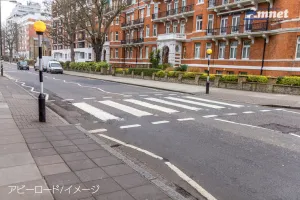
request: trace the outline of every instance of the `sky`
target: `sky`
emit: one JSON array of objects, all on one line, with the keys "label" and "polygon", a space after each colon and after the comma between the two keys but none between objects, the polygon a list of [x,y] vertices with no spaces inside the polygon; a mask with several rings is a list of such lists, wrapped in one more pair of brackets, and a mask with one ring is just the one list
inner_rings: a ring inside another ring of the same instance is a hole
[{"label": "sky", "polygon": [[[5,22],[7,17],[9,16],[12,10],[15,6],[15,3],[6,2],[8,1],[6,0],[0,0],[1,2],[1,22]],[[17,2],[22,3],[24,5],[26,5],[28,1],[26,0],[17,0]],[[42,3],[42,0],[30,0],[33,2],[37,2]]]}]

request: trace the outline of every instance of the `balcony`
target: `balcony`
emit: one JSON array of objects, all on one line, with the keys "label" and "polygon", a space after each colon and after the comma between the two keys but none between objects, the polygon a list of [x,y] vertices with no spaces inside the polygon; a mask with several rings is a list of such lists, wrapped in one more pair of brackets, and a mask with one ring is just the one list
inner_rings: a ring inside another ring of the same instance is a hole
[{"label": "balcony", "polygon": [[186,34],[176,33],[170,33],[168,34],[160,34],[158,35],[158,39],[157,39],[158,41],[173,40],[182,41],[186,39]]},{"label": "balcony", "polygon": [[121,40],[121,44],[127,46],[139,46],[144,42],[144,38],[135,38],[137,39],[133,39]]},{"label": "balcony", "polygon": [[235,9],[239,8],[240,9],[244,8],[245,6],[254,5],[252,6],[257,6],[258,3],[269,2],[270,2],[272,8],[273,2],[273,0],[208,0],[208,8],[206,8],[210,11],[214,11],[216,12],[228,10]]},{"label": "balcony", "polygon": [[127,22],[121,24],[121,28],[126,30],[129,29],[143,27],[144,23],[144,18],[141,18]]},{"label": "balcony", "polygon": [[183,18],[190,16],[193,16],[194,10],[194,4],[190,4],[192,5],[189,5],[182,7],[170,10],[157,13],[152,14],[152,18],[154,22],[161,22],[168,21],[172,19],[176,19]]}]

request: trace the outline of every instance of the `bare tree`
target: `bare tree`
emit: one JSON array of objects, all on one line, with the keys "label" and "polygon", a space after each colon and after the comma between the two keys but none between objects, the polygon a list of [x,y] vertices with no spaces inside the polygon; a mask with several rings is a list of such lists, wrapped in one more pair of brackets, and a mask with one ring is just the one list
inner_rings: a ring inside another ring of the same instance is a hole
[{"label": "bare tree", "polygon": [[3,47],[9,51],[9,61],[11,62],[13,58],[13,51],[17,49],[17,45],[16,44],[18,40],[19,25],[16,23],[12,22],[8,22],[4,27],[4,39],[5,41],[4,45],[6,46]]},{"label": "bare tree", "polygon": [[96,57],[96,61],[101,61],[102,55],[103,46],[105,41],[105,36],[108,32],[111,24],[113,21],[129,4],[128,0],[112,0],[111,5],[109,0],[76,0],[77,8],[79,7],[77,14],[80,16],[78,26],[78,30],[80,29],[84,30],[87,35],[86,39],[92,46]]}]

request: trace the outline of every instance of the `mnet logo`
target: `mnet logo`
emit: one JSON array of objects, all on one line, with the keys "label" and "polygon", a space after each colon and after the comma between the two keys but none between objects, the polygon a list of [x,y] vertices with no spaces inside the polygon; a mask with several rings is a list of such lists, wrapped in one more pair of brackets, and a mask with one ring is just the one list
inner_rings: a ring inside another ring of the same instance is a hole
[{"label": "mnet logo", "polygon": [[275,19],[279,20],[284,19],[288,19],[288,15],[289,13],[288,9],[282,10],[274,9],[269,11],[267,10],[261,10],[251,9],[253,10],[246,11],[246,15],[245,19],[252,20],[265,20],[269,18],[271,19]]}]

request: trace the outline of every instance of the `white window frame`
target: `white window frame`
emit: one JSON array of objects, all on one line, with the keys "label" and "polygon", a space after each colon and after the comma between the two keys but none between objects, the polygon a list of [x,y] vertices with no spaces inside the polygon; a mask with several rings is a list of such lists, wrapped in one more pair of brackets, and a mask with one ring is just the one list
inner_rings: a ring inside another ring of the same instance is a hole
[{"label": "white window frame", "polygon": [[[249,60],[250,56],[250,54],[251,42],[249,41],[243,41],[242,55],[242,59],[245,60]],[[244,49],[246,49],[246,56],[248,57],[245,57],[244,53]],[[250,44],[245,44],[245,43],[249,43]]]},{"label": "white window frame", "polygon": [[196,59],[200,59],[200,55],[201,43],[195,43],[194,48],[194,58]]},{"label": "white window frame", "polygon": [[115,51],[115,58],[119,58],[118,52],[118,48],[116,48]]},{"label": "white window frame", "polygon": [[[223,35],[227,35],[228,21],[228,17],[223,17],[222,19],[221,17],[220,28],[221,26],[220,34]],[[222,23],[225,22],[226,21],[226,23]]]},{"label": "white window frame", "polygon": [[149,3],[147,6],[147,10],[146,13],[147,11],[146,16],[150,16],[150,11],[151,7]]},{"label": "white window frame", "polygon": [[296,60],[300,60],[300,36],[297,37],[296,49],[296,53],[295,58]]},{"label": "white window frame", "polygon": [[233,30],[234,27],[239,27],[240,25],[240,15],[234,15],[232,18],[232,28],[231,32],[234,33],[238,33],[239,32],[239,28],[236,29],[238,30]]},{"label": "white window frame", "polygon": [[140,56],[139,56],[141,60],[143,57],[143,48],[140,47],[139,52]]},{"label": "white window frame", "polygon": [[140,38],[143,38],[143,29],[140,29],[139,34],[140,34]]},{"label": "white window frame", "polygon": [[[208,19],[207,24],[207,29],[213,31],[214,25],[214,15],[212,14],[208,14],[208,18],[206,19]],[[213,33],[208,33],[210,35]],[[211,27],[208,26],[211,24]]]},{"label": "white window frame", "polygon": [[204,0],[198,0],[197,6],[199,4],[204,4]]},{"label": "white window frame", "polygon": [[144,18],[144,9],[140,9],[140,18]]},{"label": "white window frame", "polygon": [[156,52],[157,49],[154,45],[152,48],[152,52]]},{"label": "white window frame", "polygon": [[184,21],[181,21],[180,26],[180,32],[181,34],[185,34],[185,25]]},{"label": "white window frame", "polygon": [[170,32],[170,23],[167,23],[166,26],[166,34],[169,34]]},{"label": "white window frame", "polygon": [[114,41],[113,34],[113,32],[111,32],[111,41]]},{"label": "white window frame", "polygon": [[173,22],[173,33],[177,33],[178,23],[177,22]]},{"label": "white window frame", "polygon": [[150,29],[148,24],[146,27],[146,37],[149,37],[150,33]]},{"label": "white window frame", "polygon": [[149,47],[147,47],[149,46],[145,47],[145,58],[148,59],[149,57]]},{"label": "white window frame", "polygon": [[134,48],[130,47],[130,53],[129,57],[132,58],[133,58],[133,49]]},{"label": "white window frame", "polygon": [[153,36],[156,37],[157,35],[157,24],[153,24]]},{"label": "white window frame", "polygon": [[238,42],[237,41],[233,41],[232,43],[231,41],[230,48],[230,52],[229,59],[234,60],[236,60],[237,56],[237,52]]},{"label": "white window frame", "polygon": [[198,15],[197,17],[196,15],[196,31],[201,31],[202,29],[203,22],[203,18],[202,15]]},{"label": "white window frame", "polygon": [[205,54],[205,58],[208,59],[208,54],[206,53],[207,49],[212,49],[212,44],[213,43],[210,42],[206,43],[206,49]]},{"label": "white window frame", "polygon": [[119,41],[119,37],[117,36],[119,36],[117,31],[115,34],[115,41]]},{"label": "white window frame", "polygon": [[[219,47],[218,51],[219,49],[218,55],[218,59],[224,59],[225,58],[225,54],[226,42],[221,42],[219,43]],[[220,56],[221,55],[223,56]]]},{"label": "white window frame", "polygon": [[115,24],[118,25],[119,25],[119,15],[118,17],[117,15]]},{"label": "white window frame", "polygon": [[154,3],[154,14],[157,14],[159,9],[158,3]]}]

